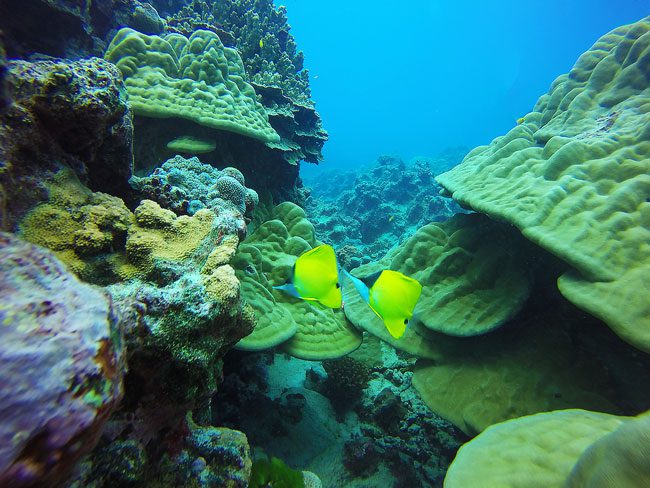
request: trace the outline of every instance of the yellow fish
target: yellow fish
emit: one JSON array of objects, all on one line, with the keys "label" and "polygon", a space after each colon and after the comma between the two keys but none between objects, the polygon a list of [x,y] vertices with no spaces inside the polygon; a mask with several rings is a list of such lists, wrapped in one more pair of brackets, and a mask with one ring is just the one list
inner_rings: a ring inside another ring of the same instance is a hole
[{"label": "yellow fish", "polygon": [[331,246],[325,244],[316,247],[298,257],[294,265],[292,276],[288,282],[283,285],[274,287],[292,296],[310,301],[316,301],[327,307],[335,309],[341,308],[342,302],[342,295],[339,280],[338,267],[334,250]]},{"label": "yellow fish", "polygon": [[262,49],[264,47],[264,43],[262,39],[260,39],[259,43],[259,47]]},{"label": "yellow fish", "polygon": [[356,289],[372,309],[383,321],[391,336],[398,339],[403,335],[414,311],[422,290],[422,285],[416,280],[397,271],[385,270],[368,278],[369,286],[359,279],[346,272],[347,276],[351,279]]},{"label": "yellow fish", "polygon": [[524,117],[521,117],[516,120],[516,121],[518,125],[523,123],[525,121]]},{"label": "yellow fish", "polygon": [[394,215],[391,215],[388,220],[389,223],[393,221],[395,217]]}]

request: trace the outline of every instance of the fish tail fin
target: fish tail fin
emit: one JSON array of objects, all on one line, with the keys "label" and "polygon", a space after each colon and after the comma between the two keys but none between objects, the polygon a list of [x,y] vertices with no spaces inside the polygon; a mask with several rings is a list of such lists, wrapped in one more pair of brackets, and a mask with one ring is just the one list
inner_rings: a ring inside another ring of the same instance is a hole
[{"label": "fish tail fin", "polygon": [[351,280],[355,288],[362,297],[364,301],[369,302],[369,289],[366,284],[359,279],[355,277],[348,272],[342,267],[343,274]]}]

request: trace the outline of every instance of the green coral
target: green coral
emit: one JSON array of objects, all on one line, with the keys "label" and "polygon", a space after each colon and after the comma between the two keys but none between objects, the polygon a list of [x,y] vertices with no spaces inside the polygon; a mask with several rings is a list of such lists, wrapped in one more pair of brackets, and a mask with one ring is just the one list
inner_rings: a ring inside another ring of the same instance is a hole
[{"label": "green coral", "polygon": [[269,486],[276,488],[303,488],[305,485],[303,473],[299,471],[289,468],[281,459],[274,457],[267,459],[258,459],[253,462],[249,487],[254,488],[261,488]]},{"label": "green coral", "polygon": [[[445,222],[428,224],[418,230],[415,235],[391,251],[380,261],[359,267],[353,272],[357,277],[364,278],[384,269],[396,270],[416,279],[422,284],[423,289],[414,314],[428,329],[454,336],[470,336],[483,334],[500,326],[515,315],[524,304],[530,292],[525,241],[507,226],[494,222],[479,214],[460,214]],[[382,321],[363,302],[353,286],[345,286],[344,291],[347,317],[359,327],[379,335],[399,348],[402,341],[395,341],[382,332],[384,328]]]},{"label": "green coral", "polygon": [[[445,478],[445,488],[463,488],[473,486],[496,486],[504,488],[561,488],[579,457],[595,442],[623,425],[628,418],[575,409],[542,413],[507,421],[490,427],[470,442],[461,447]],[[622,486],[617,483],[608,486]],[[578,486],[597,486],[588,484]]]},{"label": "green coral", "polygon": [[188,154],[192,155],[208,153],[214,151],[216,147],[216,142],[212,140],[201,139],[191,136],[182,136],[167,143],[167,149],[177,154]]},{"label": "green coral", "polygon": [[361,342],[361,335],[352,328],[341,311],[329,309],[290,296],[272,287],[285,283],[291,275],[293,264],[298,256],[317,245],[313,227],[305,217],[304,211],[293,203],[284,202],[273,209],[271,219],[262,224],[242,242],[233,260],[233,266],[241,283],[241,295],[254,310],[257,318],[254,332],[239,343],[238,348],[250,350],[267,349],[281,344],[285,351],[299,358],[315,360],[331,359],[342,356],[357,348]]},{"label": "green coral", "polygon": [[280,138],[269,124],[267,115],[261,104],[257,102],[254,89],[245,81],[245,74],[240,55],[233,49],[224,47],[218,36],[213,32],[202,30],[194,32],[189,39],[179,34],[169,34],[163,37],[146,35],[124,27],[118,32],[106,51],[105,58],[117,65],[123,75],[130,103],[136,115],[158,118],[182,118],[210,128],[234,132],[266,142],[277,142]]},{"label": "green coral", "polygon": [[650,146],[648,131],[650,124],[650,87],[650,17],[635,23],[618,28],[602,37],[576,63],[570,72],[557,78],[546,95],[542,96],[523,122],[490,144],[472,150],[460,165],[438,177],[437,181],[463,205],[516,226],[525,237],[563,259],[574,268],[559,278],[558,286],[562,294],[579,307],[603,320],[623,339],[643,351],[650,352],[650,306],[648,280],[650,273]]},{"label": "green coral", "polygon": [[544,411],[576,407],[619,414],[619,393],[614,390],[606,368],[597,360],[575,347],[573,339],[555,315],[547,314],[526,320],[484,336],[469,338],[456,338],[440,335],[427,341],[429,350],[435,352],[431,360],[418,360],[413,378],[413,385],[427,405],[436,413],[451,422],[469,435],[475,435],[493,424],[512,418]]},{"label": "green coral", "polygon": [[139,274],[143,276],[148,274],[154,267],[156,260],[162,260],[180,262],[189,259],[204,242],[205,239],[213,229],[214,214],[206,209],[199,210],[194,216],[176,216],[172,211],[163,209],[156,203],[150,200],[145,200],[135,209],[135,223],[130,227],[126,243],[126,254],[130,263],[137,267]]},{"label": "green coral", "polygon": [[304,67],[304,54],[298,51],[287,20],[286,8],[282,5],[276,8],[271,0],[228,0],[212,3],[201,0],[193,0],[176,14],[167,18],[169,30],[187,33],[199,28],[212,28],[226,38],[234,42],[243,59],[246,72],[250,80],[262,85],[279,87],[294,100],[310,105],[309,73]]}]

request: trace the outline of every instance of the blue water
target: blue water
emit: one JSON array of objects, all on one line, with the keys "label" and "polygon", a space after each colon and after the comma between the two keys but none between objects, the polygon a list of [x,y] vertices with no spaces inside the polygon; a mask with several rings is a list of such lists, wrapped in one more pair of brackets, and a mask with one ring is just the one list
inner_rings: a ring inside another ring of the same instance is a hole
[{"label": "blue water", "polygon": [[[332,0],[325,2],[302,0],[275,1],[287,7],[289,20],[299,48],[305,52],[306,66],[310,69],[313,97],[331,138],[324,148],[325,168],[351,167],[371,163],[380,154],[398,154],[407,160],[415,156],[430,156],[450,146],[464,145],[470,148],[487,143],[513,126],[517,119],[531,110],[539,96],[546,92],[554,79],[571,68],[577,58],[605,33],[621,25],[635,21],[648,14],[649,2],[638,0],[548,0],[487,2],[415,0],[400,2],[381,0]],[[304,163],[302,171],[309,176],[319,169]]]}]

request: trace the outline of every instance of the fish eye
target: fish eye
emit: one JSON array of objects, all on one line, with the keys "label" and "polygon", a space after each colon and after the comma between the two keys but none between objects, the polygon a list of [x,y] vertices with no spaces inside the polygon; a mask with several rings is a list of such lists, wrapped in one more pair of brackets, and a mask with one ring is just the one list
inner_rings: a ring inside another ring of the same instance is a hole
[{"label": "fish eye", "polygon": [[404,324],[407,325],[409,321],[408,319],[404,319]]},{"label": "fish eye", "polygon": [[340,288],[340,282],[339,284],[337,281],[336,286],[337,289]]}]

